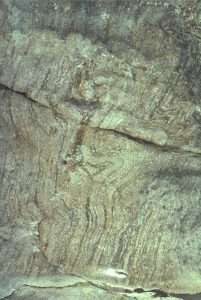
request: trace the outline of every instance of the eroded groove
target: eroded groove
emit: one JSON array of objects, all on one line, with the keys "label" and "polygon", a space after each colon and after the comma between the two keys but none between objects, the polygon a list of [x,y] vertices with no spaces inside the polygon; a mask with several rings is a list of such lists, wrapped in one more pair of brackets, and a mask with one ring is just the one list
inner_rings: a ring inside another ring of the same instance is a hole
[{"label": "eroded groove", "polygon": [[35,104],[43,107],[51,109],[50,108],[50,107],[43,104],[35,100],[29,96],[28,97],[27,93],[19,91],[16,90],[10,87],[5,85],[5,84],[0,83],[0,89],[2,89],[10,91],[23,96],[28,100]]},{"label": "eroded groove", "polygon": [[111,132],[122,137],[132,141],[138,143],[145,145],[145,146],[154,147],[154,148],[164,152],[173,152],[187,154],[187,153],[192,154],[196,156],[200,156],[201,154],[201,152],[197,152],[192,150],[184,150],[180,148],[175,146],[167,145],[164,146],[147,140],[142,138],[132,136],[126,133],[118,131],[118,130],[106,128],[95,127],[89,126],[98,130],[101,130]]},{"label": "eroded groove", "polygon": [[[76,282],[72,284],[60,286],[53,286],[55,285],[48,286],[44,286],[29,284],[26,283],[15,289],[8,295],[0,299],[8,299],[11,297],[21,289],[25,288],[40,289],[38,290],[47,289],[57,289],[59,290],[68,288],[72,288],[87,287],[92,286],[96,288],[101,289],[105,291],[110,294],[116,295],[120,294],[128,297],[132,296],[132,299],[137,300],[137,295],[152,293],[153,293],[152,298],[165,298],[174,297],[174,298],[190,300],[199,300],[201,295],[200,293],[196,294],[184,294],[168,293],[159,289],[145,290],[142,288],[137,288],[133,290],[122,286],[123,287],[112,286],[95,282],[88,280],[81,282]],[[85,279],[78,275],[70,274],[72,275],[83,280],[85,280]]]},{"label": "eroded groove", "polygon": [[[164,152],[173,152],[186,154],[190,154],[196,156],[196,157],[201,155],[201,149],[200,151],[190,150],[185,150],[175,146],[169,145],[160,145],[159,143],[153,142],[142,137],[141,138],[133,136],[129,134],[115,129],[98,127],[90,125],[89,124],[88,122],[82,120],[81,125],[90,127],[91,128],[103,131],[110,132],[114,134],[137,143],[139,143],[149,147],[154,147],[154,148]],[[53,113],[59,118],[66,122],[65,116],[58,112],[49,106],[47,106],[35,100],[29,96],[25,93],[14,89],[5,85],[5,84],[0,83],[0,89],[5,89],[23,96],[28,100],[37,105],[50,110]],[[74,102],[74,105],[76,105],[76,102]],[[77,120],[71,119],[75,121]]]},{"label": "eroded groove", "polygon": [[[96,283],[92,281],[87,281],[83,282],[77,282],[72,284],[61,286],[41,286],[37,285],[27,284],[26,283],[22,285],[18,288],[14,290],[8,295],[0,299],[8,299],[21,289],[24,288],[29,287],[35,289],[59,289],[72,288],[87,287],[92,286],[105,291],[109,293],[110,294],[118,294],[118,292],[116,292],[107,287],[107,286]],[[76,277],[81,278],[83,278],[82,277],[75,275]],[[124,293],[125,295],[125,292]]]}]

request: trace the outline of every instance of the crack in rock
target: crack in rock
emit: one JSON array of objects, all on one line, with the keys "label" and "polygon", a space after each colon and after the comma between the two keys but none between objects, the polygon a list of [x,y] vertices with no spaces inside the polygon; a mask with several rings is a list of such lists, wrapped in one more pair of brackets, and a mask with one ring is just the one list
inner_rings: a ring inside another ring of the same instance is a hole
[{"label": "crack in rock", "polygon": [[[156,148],[159,150],[164,151],[174,152],[178,152],[190,154],[197,156],[201,156],[201,149],[199,152],[199,149],[193,150],[183,149],[179,147],[168,145],[162,145],[158,143],[148,140],[142,137],[134,136],[116,129],[110,128],[106,128],[94,126],[90,124],[89,125],[89,121],[84,121],[84,120],[80,123],[85,126],[88,126],[94,129],[110,132],[119,136],[138,143],[144,144],[144,145]],[[66,121],[65,116],[55,110],[49,106],[43,104],[37,101],[29,96],[24,92],[19,91],[12,88],[4,84],[0,83],[0,88],[6,89],[11,91],[12,92],[19,94],[23,96],[28,100],[38,105],[47,109],[50,109],[52,113],[54,113],[57,117],[61,118],[64,122]],[[77,102],[73,102],[76,107]]]}]

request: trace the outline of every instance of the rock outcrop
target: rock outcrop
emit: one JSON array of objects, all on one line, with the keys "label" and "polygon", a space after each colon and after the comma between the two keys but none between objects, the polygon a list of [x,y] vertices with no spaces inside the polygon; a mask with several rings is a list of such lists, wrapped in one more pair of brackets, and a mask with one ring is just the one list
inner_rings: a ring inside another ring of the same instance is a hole
[{"label": "rock outcrop", "polygon": [[1,299],[102,299],[150,299],[168,296],[172,299],[200,299],[201,275],[200,253],[201,245],[201,150],[201,4],[199,0],[184,1],[92,0],[79,1],[61,0],[50,1],[14,0],[1,0],[0,5],[0,176],[1,183],[0,196],[0,246],[0,293]]}]

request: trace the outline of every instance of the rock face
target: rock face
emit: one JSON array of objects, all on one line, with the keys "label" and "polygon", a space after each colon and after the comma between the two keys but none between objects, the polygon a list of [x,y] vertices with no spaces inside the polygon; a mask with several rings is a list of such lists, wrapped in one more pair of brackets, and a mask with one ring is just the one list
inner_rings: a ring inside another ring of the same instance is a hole
[{"label": "rock face", "polygon": [[165,297],[169,295],[169,299],[200,299],[201,285],[201,86],[201,4],[199,0],[156,1],[120,0],[57,0],[53,1],[11,0],[0,0],[0,205],[0,298],[9,299],[148,299]]}]

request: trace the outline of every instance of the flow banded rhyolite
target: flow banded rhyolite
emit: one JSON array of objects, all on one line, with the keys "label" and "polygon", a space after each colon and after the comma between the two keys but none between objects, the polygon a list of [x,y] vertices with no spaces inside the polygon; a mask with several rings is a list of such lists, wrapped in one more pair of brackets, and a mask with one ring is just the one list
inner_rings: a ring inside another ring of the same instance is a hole
[{"label": "flow banded rhyolite", "polygon": [[201,290],[201,265],[200,261],[201,237],[201,114],[201,29],[201,4],[199,0],[155,1],[58,0],[52,1],[12,0],[1,0],[0,5],[0,195],[1,214],[0,219],[0,264],[1,299],[110,299],[150,299],[167,295],[184,299],[188,293],[193,300]]}]

